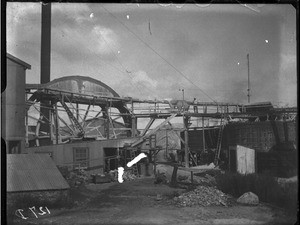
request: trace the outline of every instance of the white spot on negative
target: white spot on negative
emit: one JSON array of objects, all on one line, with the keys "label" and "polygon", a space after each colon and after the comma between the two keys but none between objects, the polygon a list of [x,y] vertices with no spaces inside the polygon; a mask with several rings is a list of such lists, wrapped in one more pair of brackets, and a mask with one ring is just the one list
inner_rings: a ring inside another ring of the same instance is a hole
[{"label": "white spot on negative", "polygon": [[124,169],[123,167],[118,167],[118,181],[119,183],[123,183],[123,179]]},{"label": "white spot on negative", "polygon": [[125,16],[128,18],[126,19],[129,19],[129,15]]},{"label": "white spot on negative", "polygon": [[147,157],[145,153],[141,153],[131,161],[127,163],[127,167],[130,167],[139,161],[143,158]]},{"label": "white spot on negative", "polygon": [[94,17],[94,13],[91,13],[90,16],[90,18],[93,18]]}]

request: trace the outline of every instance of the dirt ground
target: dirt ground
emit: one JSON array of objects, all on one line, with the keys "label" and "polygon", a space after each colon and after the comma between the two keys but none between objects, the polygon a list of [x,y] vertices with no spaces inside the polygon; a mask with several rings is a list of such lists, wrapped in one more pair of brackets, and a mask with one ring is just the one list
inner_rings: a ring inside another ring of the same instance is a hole
[{"label": "dirt ground", "polygon": [[16,217],[13,224],[46,224],[52,225],[65,224],[63,225],[100,224],[110,225],[115,224],[123,225],[152,224],[179,224],[191,225],[214,224],[236,224],[240,225],[247,224],[296,224],[296,215],[288,215],[283,210],[262,203],[257,206],[246,206],[233,203],[229,207],[219,206],[202,207],[198,206],[188,207],[179,207],[173,204],[171,199],[175,196],[187,190],[184,189],[172,188],[163,184],[154,184],[154,178],[141,178],[136,180],[119,183],[90,184],[71,191],[71,197],[74,202],[73,206],[59,209],[53,209],[49,208],[51,214],[44,215],[37,218],[31,217],[26,220]]}]

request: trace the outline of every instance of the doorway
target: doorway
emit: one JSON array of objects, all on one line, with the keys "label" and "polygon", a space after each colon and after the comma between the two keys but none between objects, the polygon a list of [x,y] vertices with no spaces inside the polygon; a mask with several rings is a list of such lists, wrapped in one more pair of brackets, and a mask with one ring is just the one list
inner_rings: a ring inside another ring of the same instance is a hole
[{"label": "doorway", "polygon": [[118,152],[118,148],[104,148],[104,154],[105,168],[105,172],[108,172],[112,170],[116,170],[118,167],[119,161]]}]

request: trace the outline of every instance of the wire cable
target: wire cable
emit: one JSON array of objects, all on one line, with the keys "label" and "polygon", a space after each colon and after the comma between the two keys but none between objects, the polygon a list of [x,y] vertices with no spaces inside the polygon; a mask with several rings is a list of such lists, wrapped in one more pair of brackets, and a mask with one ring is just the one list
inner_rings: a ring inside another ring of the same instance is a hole
[{"label": "wire cable", "polygon": [[[119,69],[119,68],[109,63],[107,63],[103,62],[99,56],[91,51],[90,52],[94,54],[96,57],[100,59],[100,63],[102,63],[112,67],[117,70],[122,74],[128,74],[131,80],[130,81],[130,83],[133,87],[138,89],[140,93],[141,94],[142,94],[142,90],[138,87],[134,85],[132,81],[133,79],[131,75],[131,72],[128,72],[128,71],[123,65],[118,58],[112,49],[104,38],[100,31],[100,35],[103,40],[109,48],[113,54],[116,58],[118,62],[121,66],[123,70],[123,71]],[[69,37],[71,39],[78,43],[80,42],[78,41],[70,36],[71,35],[66,34],[62,29],[58,28],[64,35]],[[87,32],[89,32],[89,30],[84,27],[79,25],[81,28]],[[146,86],[142,84],[143,86],[151,92]],[[63,23],[61,22],[57,24],[59,25]],[[75,51],[79,52],[78,51],[75,47]],[[93,24],[96,26],[96,25],[94,22]],[[104,75],[100,73],[100,74],[104,76]]]},{"label": "wire cable", "polygon": [[166,59],[162,56],[154,49],[147,43],[143,40],[136,34],[127,26],[122,22],[114,15],[109,11],[101,4],[101,7],[107,12],[121,24],[131,33],[146,46],[150,49],[163,60],[176,71],[188,81],[193,85],[199,89],[202,93],[214,102],[217,103],[217,101],[216,101],[211,97],[197,85],[184,74],[173,65]]}]

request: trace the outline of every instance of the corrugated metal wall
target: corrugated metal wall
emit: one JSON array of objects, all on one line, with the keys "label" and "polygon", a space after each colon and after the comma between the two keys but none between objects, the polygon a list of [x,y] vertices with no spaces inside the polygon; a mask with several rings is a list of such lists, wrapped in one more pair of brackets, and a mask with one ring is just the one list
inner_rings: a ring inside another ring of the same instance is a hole
[{"label": "corrugated metal wall", "polygon": [[[231,146],[240,145],[248,147],[257,151],[266,152],[270,150],[276,143],[275,134],[270,121],[265,121],[263,122],[236,123],[229,124],[225,126],[224,132],[224,136],[222,136],[226,138],[226,145]],[[292,142],[296,142],[296,123],[291,121],[286,122],[288,130],[288,141]],[[284,121],[274,121],[277,129],[280,143],[285,141]]]},{"label": "corrugated metal wall", "polygon": [[[189,130],[188,135],[189,148],[191,152],[202,152],[203,150],[203,131],[201,130]],[[208,128],[210,129],[205,129],[204,134],[205,138],[204,143],[205,141],[205,149],[215,149],[217,144],[217,140],[219,132],[219,128]],[[181,136],[184,140],[184,134],[182,131]]]},{"label": "corrugated metal wall", "polygon": [[10,192],[31,191],[50,190],[68,189],[69,186],[65,179],[64,179],[52,160],[48,155],[40,154],[7,154],[7,191]]}]

